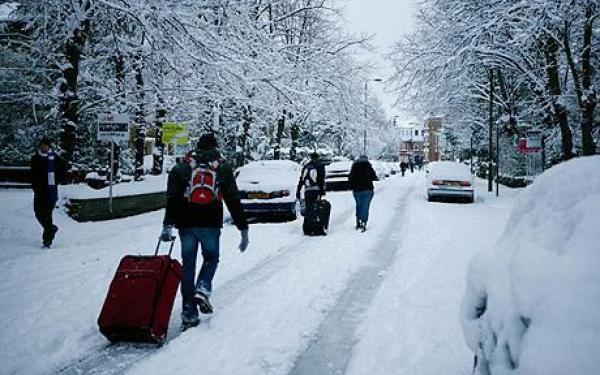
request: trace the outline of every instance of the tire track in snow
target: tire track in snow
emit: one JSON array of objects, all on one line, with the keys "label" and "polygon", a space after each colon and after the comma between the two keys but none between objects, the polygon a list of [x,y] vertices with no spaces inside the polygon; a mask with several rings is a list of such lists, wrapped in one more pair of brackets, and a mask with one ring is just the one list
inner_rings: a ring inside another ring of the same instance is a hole
[{"label": "tire track in snow", "polygon": [[399,213],[390,220],[385,231],[390,235],[380,239],[371,249],[370,262],[354,274],[334,306],[319,327],[318,332],[301,355],[297,359],[288,375],[340,375],[345,373],[353,352],[353,347],[357,342],[356,331],[371,302],[382,284],[386,272],[393,263],[396,252],[401,248],[401,230],[405,216],[407,201],[415,187],[414,182],[410,189],[399,200],[393,209]]},{"label": "tire track in snow", "polygon": [[[136,363],[156,353],[156,345],[148,344],[108,344],[94,353],[53,371],[52,373],[64,375],[89,374],[120,374],[124,372]],[[280,248],[249,270],[235,277],[216,289],[214,300],[219,309],[224,308],[229,304],[237,299],[241,292],[248,289],[248,285],[256,285],[270,278],[279,271],[282,266],[288,264],[298,251],[302,251],[310,241],[314,241],[313,237],[304,237],[292,244]],[[176,339],[181,333],[180,328],[179,317],[181,307],[177,304],[174,309],[169,327],[169,335],[167,343]],[[345,209],[338,211],[330,225],[333,232],[344,225],[349,216],[353,216],[354,205],[349,205]],[[377,192],[382,192],[388,188],[388,184],[383,184],[377,187]],[[210,324],[210,318],[206,318],[201,324]]]}]

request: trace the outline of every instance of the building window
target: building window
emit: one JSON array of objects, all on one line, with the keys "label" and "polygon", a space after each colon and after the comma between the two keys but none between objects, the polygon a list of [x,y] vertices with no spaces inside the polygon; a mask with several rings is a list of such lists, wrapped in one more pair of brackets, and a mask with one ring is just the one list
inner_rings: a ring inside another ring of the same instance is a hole
[{"label": "building window", "polygon": [[415,136],[418,136],[419,134],[419,130],[417,130],[419,129],[415,130]]}]

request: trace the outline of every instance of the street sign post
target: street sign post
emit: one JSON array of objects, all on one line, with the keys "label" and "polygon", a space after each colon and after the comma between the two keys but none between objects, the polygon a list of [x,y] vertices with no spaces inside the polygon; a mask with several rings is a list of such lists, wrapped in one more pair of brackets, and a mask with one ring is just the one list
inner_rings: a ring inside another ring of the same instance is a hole
[{"label": "street sign post", "polygon": [[97,139],[103,141],[110,141],[111,145],[111,152],[109,172],[109,212],[113,213],[113,193],[114,171],[114,167],[115,161],[114,157],[115,151],[115,142],[124,141],[129,141],[130,137],[130,127],[129,116],[122,114],[107,112],[98,114],[98,118]]},{"label": "street sign post", "polygon": [[543,150],[543,135],[541,131],[538,130],[526,131],[526,138],[519,139],[519,152],[525,156],[526,164],[526,182],[528,183],[530,176],[534,176],[540,173],[543,169],[543,165],[541,154]]}]

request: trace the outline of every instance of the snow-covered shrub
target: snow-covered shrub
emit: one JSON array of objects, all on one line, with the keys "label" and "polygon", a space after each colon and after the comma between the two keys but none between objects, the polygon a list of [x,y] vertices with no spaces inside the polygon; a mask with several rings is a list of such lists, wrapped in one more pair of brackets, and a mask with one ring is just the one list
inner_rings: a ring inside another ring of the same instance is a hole
[{"label": "snow-covered shrub", "polygon": [[461,319],[465,340],[476,356],[476,374],[573,374],[600,374],[600,368],[600,271],[600,238],[597,233],[600,226],[600,155],[574,160],[555,166],[537,178],[534,183],[522,192],[516,201],[504,233],[493,248],[481,252],[472,260],[467,277],[468,284],[461,311]]}]

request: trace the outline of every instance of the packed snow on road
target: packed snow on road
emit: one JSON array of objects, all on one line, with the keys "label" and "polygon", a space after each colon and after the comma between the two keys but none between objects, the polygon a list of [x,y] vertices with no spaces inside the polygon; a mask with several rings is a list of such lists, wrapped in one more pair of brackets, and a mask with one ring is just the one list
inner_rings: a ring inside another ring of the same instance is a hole
[{"label": "packed snow on road", "polygon": [[[176,299],[167,343],[160,348],[137,345],[110,346],[98,331],[96,320],[119,259],[126,254],[149,254],[154,251],[163,216],[162,211],[107,222],[75,223],[61,211],[56,217],[62,233],[51,250],[42,250],[37,242],[38,228],[32,217],[31,192],[4,190],[0,195],[5,213],[0,234],[3,245],[0,289],[3,373],[15,374],[81,373],[133,373],[279,374],[380,373],[408,374],[471,373],[474,353],[491,363],[499,348],[484,346],[492,352],[478,350],[475,337],[489,337],[500,320],[514,318],[520,301],[532,335],[541,335],[545,348],[574,334],[589,345],[599,340],[594,321],[583,318],[599,306],[592,297],[598,293],[598,280],[579,272],[585,269],[560,259],[580,248],[582,252],[576,263],[593,269],[593,232],[575,224],[595,222],[598,184],[586,177],[590,168],[598,167],[599,157],[552,170],[526,190],[501,189],[499,199],[486,191],[484,182],[476,179],[477,201],[473,204],[427,202],[426,179],[423,172],[390,178],[376,184],[368,232],[354,231],[354,203],[350,192],[328,193],[333,208],[329,234],[324,237],[303,237],[300,221],[251,225],[251,246],[243,256],[235,250],[238,236],[234,227],[226,224],[223,232],[221,266],[215,280],[214,303],[216,312],[197,327],[180,334],[180,296]],[[464,343],[459,311],[465,289],[467,310],[485,285],[489,290],[485,326],[466,322],[468,343]],[[532,254],[508,261],[509,254],[533,250],[554,255],[551,261],[561,271],[560,283],[547,266],[541,275],[533,258],[529,267],[524,263]],[[524,282],[533,277],[535,281],[515,290],[541,296],[533,298],[505,293],[501,282]],[[561,305],[560,299],[568,297],[570,308],[538,313],[540,300]],[[556,217],[565,222],[553,231],[536,232],[546,219]],[[577,346],[579,360],[587,358],[586,370],[598,365],[592,356],[585,356],[586,346]],[[531,222],[518,221],[537,206],[546,211]],[[495,242],[504,251],[495,253],[507,260],[492,261],[487,252]],[[559,227],[582,234],[574,243],[558,233]],[[552,319],[565,319],[564,328],[544,334]],[[560,284],[556,297],[541,298],[550,284]],[[551,210],[551,202],[575,213],[566,217]],[[468,285],[465,280],[470,259],[481,251],[471,267]],[[585,180],[577,195],[568,195],[577,182]],[[572,320],[554,315],[561,311],[575,313]],[[506,240],[516,230],[527,237]],[[510,334],[497,333],[498,340],[513,340]],[[535,356],[524,363],[535,367]],[[527,348],[527,335],[519,347]],[[562,243],[545,237],[565,238]],[[514,281],[505,277],[517,271]],[[530,353],[545,349],[529,347]],[[506,308],[515,313],[502,315]],[[588,280],[584,285],[575,279]]]}]

